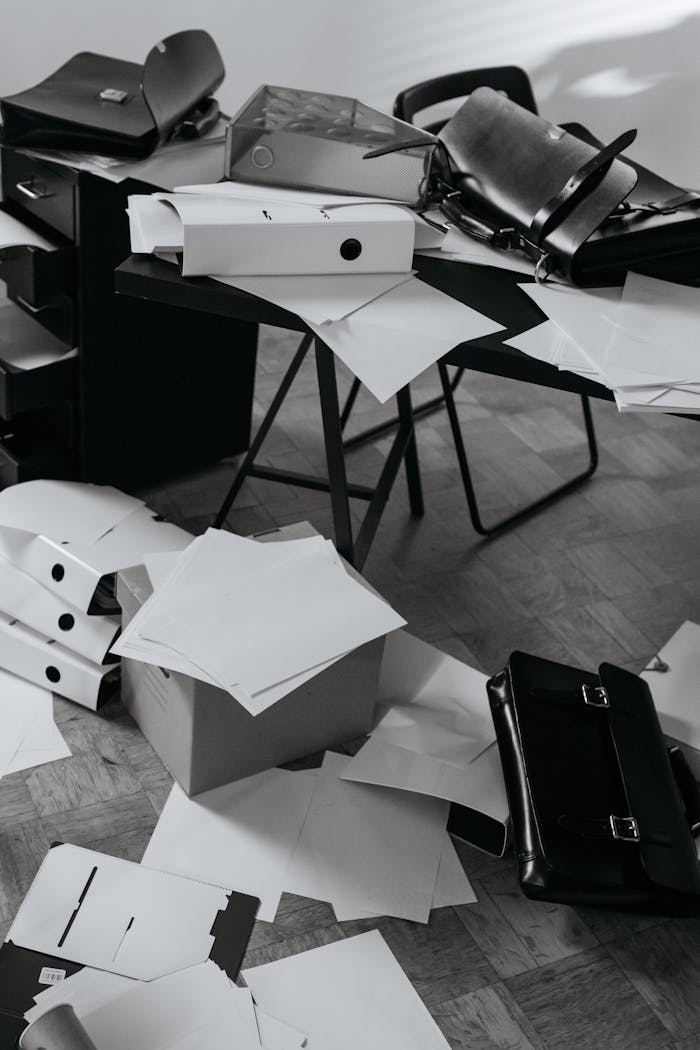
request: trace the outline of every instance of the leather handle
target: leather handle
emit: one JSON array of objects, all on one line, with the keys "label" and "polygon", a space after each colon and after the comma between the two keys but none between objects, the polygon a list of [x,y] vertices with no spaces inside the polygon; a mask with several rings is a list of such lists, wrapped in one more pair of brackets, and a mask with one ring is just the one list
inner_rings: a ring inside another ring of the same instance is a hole
[{"label": "leather handle", "polygon": [[624,151],[634,140],[637,134],[636,129],[632,129],[617,137],[614,141],[602,149],[571,175],[562,187],[536,214],[529,228],[529,238],[540,246],[550,231],[560,224],[582,197],[589,193],[601,180],[618,154]]},{"label": "leather handle", "polygon": [[673,745],[667,749],[674,777],[680,793],[687,820],[692,834],[696,837],[700,832],[700,790],[689,765],[679,745]]}]

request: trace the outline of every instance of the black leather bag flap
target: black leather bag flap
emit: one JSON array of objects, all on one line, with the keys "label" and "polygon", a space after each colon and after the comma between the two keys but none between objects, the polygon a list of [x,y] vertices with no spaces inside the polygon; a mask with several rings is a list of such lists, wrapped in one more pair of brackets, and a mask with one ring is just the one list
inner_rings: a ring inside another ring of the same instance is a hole
[{"label": "black leather bag flap", "polygon": [[89,52],[80,52],[38,85],[0,101],[3,122],[2,141],[9,146],[43,149],[64,149],[95,152],[116,157],[146,157],[172,132],[177,123],[220,84],[225,72],[220,55],[211,37],[203,30],[189,30],[174,34],[155,46],[149,54],[145,66]]},{"label": "black leather bag flap", "polygon": [[439,136],[447,149],[453,169],[459,173],[458,184],[465,210],[494,228],[512,227],[529,240],[533,240],[549,254],[561,272],[569,275],[575,252],[627,196],[635,184],[637,176],[633,169],[616,158],[600,166],[570,198],[570,207],[563,210],[561,220],[541,238],[538,217],[551,201],[562,197],[565,201],[571,180],[588,165],[594,166],[598,149],[546,120],[528,111],[492,89],[483,86],[475,90],[441,131]]}]

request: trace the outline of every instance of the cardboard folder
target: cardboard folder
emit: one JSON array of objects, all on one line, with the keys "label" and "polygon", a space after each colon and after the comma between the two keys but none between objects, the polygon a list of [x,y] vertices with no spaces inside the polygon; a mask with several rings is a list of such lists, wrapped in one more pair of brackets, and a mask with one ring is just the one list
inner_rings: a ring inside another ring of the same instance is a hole
[{"label": "cardboard folder", "polygon": [[119,666],[98,665],[73,652],[0,611],[0,666],[21,677],[53,691],[93,710],[108,696],[119,677]]},{"label": "cardboard folder", "polygon": [[92,544],[67,543],[44,535],[36,535],[24,530],[0,526],[0,554],[58,596],[88,614],[119,613],[119,608],[113,596],[113,577],[117,570],[141,563],[144,553],[184,549],[191,541],[191,535],[184,530],[167,522],[144,506],[140,506],[112,527]]},{"label": "cardboard folder", "polygon": [[90,616],[41,585],[36,580],[4,558],[0,557],[0,609],[12,619],[16,619],[47,637],[59,642],[68,649],[98,664],[104,662],[108,651],[120,628],[119,617],[101,616]]},{"label": "cardboard folder", "polygon": [[259,901],[255,897],[164,872],[68,844],[56,844],[49,850],[0,949],[0,1046],[10,1048],[24,1025],[23,1014],[33,1006],[33,997],[49,985],[88,965],[142,980],[151,980],[210,959],[236,980],[254,922]]}]

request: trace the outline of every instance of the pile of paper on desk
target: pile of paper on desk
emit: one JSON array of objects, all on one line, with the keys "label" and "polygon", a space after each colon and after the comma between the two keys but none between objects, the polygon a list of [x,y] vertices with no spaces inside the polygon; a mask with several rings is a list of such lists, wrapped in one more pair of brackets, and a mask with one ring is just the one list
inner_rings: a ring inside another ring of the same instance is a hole
[{"label": "pile of paper on desk", "polygon": [[[403,625],[405,621],[384,601],[348,573],[332,544],[320,536],[265,544],[211,528],[166,565],[165,577],[156,575],[159,584],[111,649],[115,653],[189,675],[221,687],[255,717],[348,652]],[[163,572],[163,560],[145,558],[148,573]]]},{"label": "pile of paper on desk", "polygon": [[0,668],[94,709],[116,681],[115,661],[108,652],[120,628],[119,610],[109,585],[116,569],[142,560],[144,550],[182,549],[190,540],[189,534],[157,519],[141,501],[110,487],[69,482],[35,480],[0,491]]},{"label": "pile of paper on desk", "polygon": [[548,321],[506,342],[531,356],[605,385],[614,392],[615,400],[620,411],[700,412],[700,362],[696,353],[700,335],[700,290],[629,272],[623,289],[581,289],[559,284],[523,285],[522,289],[549,317]]},{"label": "pile of paper on desk", "polygon": [[[451,800],[464,810],[464,837],[497,853],[503,852],[508,808],[486,697],[484,676],[399,630],[387,639],[380,685],[383,716],[369,741],[354,759],[327,751],[321,769],[296,772],[275,768],[190,798],[177,785],[173,787],[142,861],[149,866],[255,893],[262,900],[258,918],[273,922],[283,891],[331,903],[339,921],[386,915],[427,923],[431,908],[473,903],[476,899],[446,829]],[[469,833],[469,813],[479,827],[494,825],[488,843]]]},{"label": "pile of paper on desk", "polygon": [[[134,196],[129,201],[132,252],[156,253],[177,262],[179,252],[183,252],[182,274],[203,273],[298,315],[381,402],[386,401],[457,344],[501,330],[501,325],[417,279],[411,269],[412,251],[439,244],[443,235],[413,213],[392,201],[231,182],[177,187],[174,195]],[[337,247],[351,240],[364,246],[355,260],[343,260]],[[237,240],[241,260],[223,266]],[[300,251],[300,231],[306,229],[308,248]],[[291,247],[287,251],[282,242],[288,236]],[[345,226],[342,237],[333,230]]]}]

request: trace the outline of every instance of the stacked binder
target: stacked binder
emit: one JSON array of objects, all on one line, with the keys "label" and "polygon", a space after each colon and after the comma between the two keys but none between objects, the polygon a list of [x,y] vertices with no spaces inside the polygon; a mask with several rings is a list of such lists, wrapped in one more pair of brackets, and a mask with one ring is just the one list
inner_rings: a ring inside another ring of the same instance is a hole
[{"label": "stacked binder", "polygon": [[35,480],[0,491],[0,667],[94,710],[111,691],[119,676],[117,661],[108,652],[120,629],[120,612],[114,596],[114,575],[117,570],[140,562],[145,551],[181,550],[191,541],[191,535],[154,515],[141,501],[110,487],[59,481]]}]

